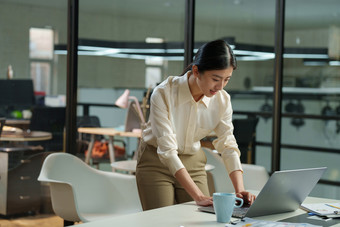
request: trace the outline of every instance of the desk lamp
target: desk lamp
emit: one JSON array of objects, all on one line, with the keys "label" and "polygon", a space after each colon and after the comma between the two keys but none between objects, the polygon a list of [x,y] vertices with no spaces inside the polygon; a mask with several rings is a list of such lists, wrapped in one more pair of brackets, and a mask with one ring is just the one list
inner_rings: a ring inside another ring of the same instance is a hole
[{"label": "desk lamp", "polygon": [[127,108],[129,103],[129,99],[132,99],[135,103],[137,105],[135,105],[141,121],[143,125],[145,122],[145,120],[141,109],[140,104],[138,100],[135,96],[129,96],[130,92],[127,88],[122,95],[117,99],[115,103],[118,107],[126,109]]}]

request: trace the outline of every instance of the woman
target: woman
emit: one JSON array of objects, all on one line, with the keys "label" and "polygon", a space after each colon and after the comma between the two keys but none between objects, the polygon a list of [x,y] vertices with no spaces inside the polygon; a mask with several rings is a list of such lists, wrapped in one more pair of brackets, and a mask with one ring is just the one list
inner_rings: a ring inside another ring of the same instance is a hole
[{"label": "woman", "polygon": [[195,200],[196,204],[202,206],[212,205],[213,201],[209,194],[205,169],[206,159],[204,152],[200,148],[200,140],[214,131],[218,137],[213,143],[215,148],[222,156],[237,196],[251,204],[256,197],[244,189],[241,164],[239,159],[240,153],[233,133],[232,116],[232,109],[229,95],[223,89],[229,81],[236,66],[236,59],[229,45],[224,40],[216,40],[205,44],[200,48],[195,57],[193,63],[189,65],[182,76],[169,77],[154,89],[151,99],[150,117],[143,134],[138,153],[138,160],[136,176],[140,199],[144,210],[152,209]]}]

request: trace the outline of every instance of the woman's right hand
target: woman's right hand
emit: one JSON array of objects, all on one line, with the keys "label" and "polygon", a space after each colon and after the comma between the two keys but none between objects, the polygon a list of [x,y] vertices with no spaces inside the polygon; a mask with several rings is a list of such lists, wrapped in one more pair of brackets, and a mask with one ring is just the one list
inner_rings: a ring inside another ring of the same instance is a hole
[{"label": "woman's right hand", "polygon": [[202,206],[209,206],[213,204],[213,198],[208,196],[205,196],[202,192],[194,182],[185,168],[182,168],[175,173],[175,177],[184,188],[189,195],[194,199],[197,205]]},{"label": "woman's right hand", "polygon": [[211,197],[205,196],[200,197],[199,199],[195,200],[196,204],[200,206],[209,206],[213,205],[213,198]]}]

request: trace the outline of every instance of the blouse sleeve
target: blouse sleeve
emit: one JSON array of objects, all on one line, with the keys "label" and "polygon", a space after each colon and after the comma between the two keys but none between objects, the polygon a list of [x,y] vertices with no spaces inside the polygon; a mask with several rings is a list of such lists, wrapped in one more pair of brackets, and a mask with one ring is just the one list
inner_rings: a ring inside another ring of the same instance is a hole
[{"label": "blouse sleeve", "polygon": [[226,95],[221,106],[227,106],[222,112],[222,116],[220,121],[217,126],[214,130],[218,138],[212,142],[216,150],[220,153],[225,165],[227,170],[229,174],[235,170],[239,170],[243,171],[240,160],[240,152],[235,138],[233,134],[234,128],[232,122],[232,114],[233,112],[230,100],[230,96],[226,93]]},{"label": "blouse sleeve", "polygon": [[174,175],[180,168],[185,168],[178,156],[178,147],[177,142],[176,135],[172,126],[171,117],[171,112],[169,102],[167,98],[166,92],[157,90],[151,97],[150,118],[152,131],[154,136],[156,137],[158,147],[157,152],[161,162],[169,168],[170,172]]}]

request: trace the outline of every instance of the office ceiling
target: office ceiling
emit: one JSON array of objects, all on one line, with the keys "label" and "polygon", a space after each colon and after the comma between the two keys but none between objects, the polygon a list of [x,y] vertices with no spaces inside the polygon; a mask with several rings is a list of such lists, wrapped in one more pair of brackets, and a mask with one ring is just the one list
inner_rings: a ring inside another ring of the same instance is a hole
[{"label": "office ceiling", "polygon": [[[275,0],[196,0],[196,19],[203,21],[211,21],[215,23],[220,23],[227,20],[232,21],[233,24],[241,28],[254,27],[252,26],[273,28],[274,24]],[[80,10],[93,13],[127,15],[132,15],[136,17],[152,17],[150,18],[160,17],[172,19],[177,18],[183,19],[184,6],[185,0],[86,0],[79,0]],[[288,29],[300,28],[325,27],[325,26],[334,25],[340,26],[340,0],[286,0],[286,19],[285,24]],[[40,7],[51,7],[66,10],[67,4],[67,0],[1,0],[1,2],[7,2],[13,4],[22,4]]]}]

